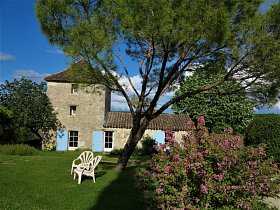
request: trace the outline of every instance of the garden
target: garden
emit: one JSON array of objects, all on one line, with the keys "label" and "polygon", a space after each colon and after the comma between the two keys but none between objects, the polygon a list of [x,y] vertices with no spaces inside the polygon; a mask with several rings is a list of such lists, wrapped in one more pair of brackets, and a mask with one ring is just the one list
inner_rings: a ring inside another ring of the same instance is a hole
[{"label": "garden", "polygon": [[[265,209],[272,208],[261,202],[264,197],[273,197],[277,195],[280,189],[279,168],[276,163],[279,163],[276,141],[272,141],[274,146],[272,150],[268,140],[263,136],[263,141],[257,142],[255,146],[245,146],[239,136],[232,135],[232,128],[226,129],[223,139],[216,141],[212,141],[205,125],[205,118],[199,117],[196,125],[191,123],[186,126],[189,131],[186,135],[185,140],[179,143],[170,139],[168,145],[161,145],[153,147],[153,139],[146,139],[142,155],[139,150],[133,154],[126,169],[122,171],[113,170],[121,151],[115,150],[110,154],[106,153],[97,153],[93,155],[102,155],[102,160],[96,171],[96,184],[90,178],[84,177],[80,186],[70,173],[72,161],[79,156],[82,150],[64,152],[48,151],[42,151],[23,144],[7,145],[0,146],[0,183],[1,187],[0,202],[0,209],[148,209],[198,209]],[[255,144],[251,140],[255,132],[254,127],[259,130],[258,123],[261,117],[267,119],[267,123],[262,123],[263,126],[270,122],[276,123],[278,116],[265,115],[254,119],[248,127],[250,131],[245,138],[245,144]],[[276,162],[270,157],[274,156]]]},{"label": "garden", "polygon": [[[112,170],[118,158],[105,154],[101,154],[103,158],[96,171],[96,183],[93,183],[92,179],[86,177],[82,179],[82,184],[78,185],[77,179],[73,181],[73,177],[70,173],[72,161],[80,155],[81,151],[61,152],[38,151],[27,146],[17,145],[4,145],[0,147],[0,184],[1,188],[0,199],[0,209],[100,209],[146,209],[142,191],[135,187],[134,175],[135,175],[139,158],[132,158],[130,164],[124,172],[117,172]],[[13,155],[6,155],[8,153]]]}]

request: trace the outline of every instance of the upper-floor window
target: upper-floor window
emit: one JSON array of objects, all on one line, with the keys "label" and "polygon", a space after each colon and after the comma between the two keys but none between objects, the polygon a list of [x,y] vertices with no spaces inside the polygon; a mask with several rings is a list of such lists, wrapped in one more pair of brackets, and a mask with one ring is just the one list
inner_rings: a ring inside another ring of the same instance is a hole
[{"label": "upper-floor window", "polygon": [[77,107],[78,106],[70,106],[70,115],[76,115]]},{"label": "upper-floor window", "polygon": [[71,94],[77,94],[78,87],[77,84],[72,84],[71,87]]}]

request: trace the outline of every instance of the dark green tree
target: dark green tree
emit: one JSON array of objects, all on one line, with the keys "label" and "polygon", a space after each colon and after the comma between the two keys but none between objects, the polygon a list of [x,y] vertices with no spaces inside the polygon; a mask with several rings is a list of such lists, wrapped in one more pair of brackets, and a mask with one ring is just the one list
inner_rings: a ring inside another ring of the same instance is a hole
[{"label": "dark green tree", "polygon": [[[239,93],[227,95],[223,94],[203,94],[201,93],[189,98],[184,99],[173,104],[172,109],[176,112],[189,114],[193,120],[196,120],[198,116],[205,116],[206,120],[206,125],[211,133],[223,133],[223,128],[232,127],[236,133],[243,133],[253,116],[254,110],[254,102],[247,97],[245,90],[243,94],[238,90],[242,87],[234,80],[232,81],[227,81],[219,86],[213,88],[212,91],[220,92],[220,90],[233,93],[235,89]],[[217,80],[225,75],[227,71],[219,71],[215,74],[211,73],[215,70],[210,71],[208,66],[197,71],[191,76],[186,77],[181,84],[179,89],[175,93],[175,97],[189,91],[195,90],[195,89]]]},{"label": "dark green tree", "polygon": [[265,144],[266,148],[266,150],[269,156],[274,156],[275,161],[280,165],[280,115],[276,114],[258,114],[254,116],[254,117],[247,128],[245,137],[244,141],[245,145],[252,145]]},{"label": "dark green tree", "polygon": [[[260,0],[252,1],[230,0],[223,1],[211,0],[198,0],[194,1],[186,0],[144,0],[138,1],[122,0],[38,0],[36,6],[36,14],[42,30],[51,44],[59,46],[69,56],[73,57],[73,60],[86,59],[93,72],[104,72],[105,80],[100,78],[100,83],[120,92],[126,100],[133,119],[133,125],[129,138],[119,159],[117,169],[125,168],[137,144],[141,139],[150,121],[158,116],[171,105],[180,100],[190,98],[199,93],[207,93],[212,91],[211,89],[233,79],[242,84],[242,88],[259,98],[261,103],[271,103],[279,90],[280,82],[280,64],[279,59],[280,49],[279,28],[280,4],[275,4],[265,13],[259,13],[259,7],[264,1]],[[178,82],[189,66],[195,63],[204,64],[210,62],[228,69],[223,78],[177,96],[160,106],[158,102],[161,97],[173,88]],[[138,98],[136,108],[131,100],[131,95],[118,79],[118,75],[126,75],[134,93]],[[142,86],[138,91],[130,78],[131,74],[138,72],[142,79]],[[143,108],[147,97],[151,100],[149,107]],[[131,64],[131,60],[137,63],[137,67]]]},{"label": "dark green tree", "polygon": [[37,136],[43,144],[51,138],[52,132],[50,131],[55,131],[62,126],[61,125],[57,118],[57,117],[46,93],[46,87],[45,83],[38,84],[27,79],[23,78],[20,80],[15,80],[12,82],[6,81],[0,85],[0,105],[5,107],[13,113],[13,123],[16,128],[23,128],[27,129]]},{"label": "dark green tree", "polygon": [[5,131],[7,129],[12,125],[13,113],[12,111],[11,111],[5,107],[4,106],[0,105],[0,135],[2,135]]}]

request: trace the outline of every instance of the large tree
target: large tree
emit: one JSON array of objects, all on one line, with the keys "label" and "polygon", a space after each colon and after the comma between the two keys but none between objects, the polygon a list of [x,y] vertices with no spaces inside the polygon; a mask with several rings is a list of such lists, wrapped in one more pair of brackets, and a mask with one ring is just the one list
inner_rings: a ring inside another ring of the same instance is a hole
[{"label": "large tree", "polygon": [[[223,95],[217,94],[205,94],[201,93],[189,98],[184,99],[173,104],[172,109],[176,112],[189,114],[193,120],[196,120],[198,116],[204,116],[206,119],[206,125],[210,132],[217,133],[223,132],[223,128],[232,127],[236,133],[244,133],[250,121],[253,117],[254,109],[254,101],[247,96],[245,90],[244,92],[238,91],[238,94]],[[208,64],[190,76],[188,76],[182,82],[179,89],[175,93],[175,97],[184,93],[185,92],[193,90],[199,87],[215,81],[224,76],[227,72],[223,69],[219,70],[215,66],[214,70],[210,70],[212,64]],[[240,85],[235,81],[226,81],[221,85],[213,88],[214,91],[225,90],[228,92],[241,89]],[[217,74],[212,74],[215,69]]]},{"label": "large tree", "polygon": [[0,105],[5,107],[10,110],[13,114],[13,126],[25,128],[29,130],[39,138],[42,143],[46,143],[51,138],[52,132],[50,131],[59,129],[61,125],[53,108],[46,93],[46,84],[42,83],[38,84],[27,79],[23,78],[20,80],[15,80],[12,82],[6,81],[0,85]]},{"label": "large tree", "polygon": [[[245,89],[262,102],[270,103],[279,90],[280,80],[280,64],[279,60],[280,50],[280,4],[275,4],[265,13],[260,13],[259,8],[263,1],[259,0],[250,1],[236,0],[219,1],[215,0],[199,0],[195,1],[185,0],[143,0],[139,1],[109,0],[38,0],[36,6],[36,14],[42,30],[51,44],[59,46],[70,56],[77,60],[82,58],[87,60],[93,72],[101,71],[106,79],[100,79],[100,83],[120,92],[124,97],[127,103],[133,119],[133,125],[127,142],[122,153],[119,158],[117,168],[125,168],[129,159],[151,120],[157,117],[172,104],[185,98],[190,98],[199,93],[208,94],[219,93],[211,89],[229,80],[234,80],[243,85],[241,89]],[[194,64],[205,64],[209,62],[228,70],[222,78],[177,96],[160,106],[158,102],[161,97],[171,90],[185,72],[198,70],[190,67]],[[138,98],[136,108],[131,100],[131,96],[127,88],[117,79],[121,74],[126,76],[134,93]],[[131,81],[131,75],[136,74],[137,70],[142,79],[142,85],[139,91]],[[145,99],[149,97],[150,105],[146,107]],[[131,65],[132,60],[138,64],[138,68]]]}]

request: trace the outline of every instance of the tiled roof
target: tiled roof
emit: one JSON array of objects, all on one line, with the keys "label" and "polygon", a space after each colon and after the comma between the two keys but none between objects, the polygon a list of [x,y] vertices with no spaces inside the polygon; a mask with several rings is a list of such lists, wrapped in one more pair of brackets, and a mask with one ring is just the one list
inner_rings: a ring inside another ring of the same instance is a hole
[{"label": "tiled roof", "polygon": [[83,81],[84,79],[90,77],[88,69],[89,65],[87,61],[83,60],[80,61],[76,63],[75,63],[68,68],[58,73],[54,74],[51,75],[44,78],[46,81],[63,82],[78,82],[82,79]]},{"label": "tiled roof", "polygon": [[[172,130],[177,131],[185,131],[186,129],[186,125],[188,121],[191,121],[190,117],[186,114],[161,114],[156,118],[151,121],[148,127],[148,129],[155,130],[163,130],[163,131],[169,128],[172,128]],[[109,112],[108,114],[108,118],[105,123],[104,126],[106,128],[124,128],[131,129],[132,127],[132,118],[130,113],[120,112]]]}]

